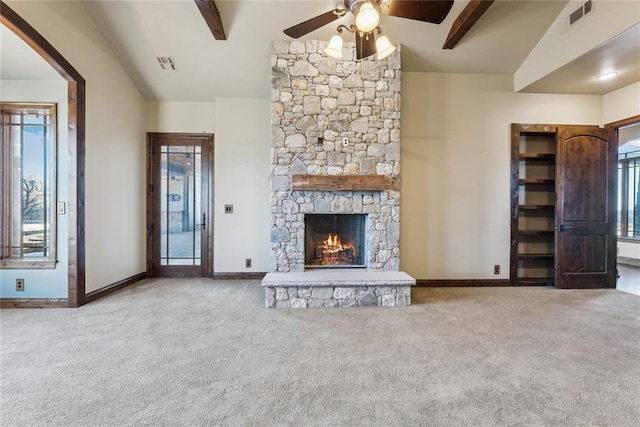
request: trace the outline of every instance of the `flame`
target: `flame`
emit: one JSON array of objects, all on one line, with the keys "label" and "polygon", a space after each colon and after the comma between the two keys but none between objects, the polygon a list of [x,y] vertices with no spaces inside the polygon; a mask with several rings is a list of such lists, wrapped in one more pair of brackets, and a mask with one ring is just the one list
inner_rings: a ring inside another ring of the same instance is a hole
[{"label": "flame", "polygon": [[332,254],[351,249],[354,257],[356,256],[356,251],[355,247],[353,243],[342,244],[341,240],[339,235],[335,235],[329,234],[327,240],[323,241],[323,246],[324,252],[329,253],[327,254]]}]

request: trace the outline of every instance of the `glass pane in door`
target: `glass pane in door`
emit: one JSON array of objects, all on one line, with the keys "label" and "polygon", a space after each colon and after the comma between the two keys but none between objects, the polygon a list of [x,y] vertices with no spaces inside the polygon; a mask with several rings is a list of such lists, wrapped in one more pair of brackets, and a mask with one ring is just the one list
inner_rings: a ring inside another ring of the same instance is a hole
[{"label": "glass pane in door", "polygon": [[161,246],[160,251],[161,265],[201,266],[201,233],[202,221],[201,184],[201,153],[200,147],[192,146],[170,146],[162,145],[161,150]]}]

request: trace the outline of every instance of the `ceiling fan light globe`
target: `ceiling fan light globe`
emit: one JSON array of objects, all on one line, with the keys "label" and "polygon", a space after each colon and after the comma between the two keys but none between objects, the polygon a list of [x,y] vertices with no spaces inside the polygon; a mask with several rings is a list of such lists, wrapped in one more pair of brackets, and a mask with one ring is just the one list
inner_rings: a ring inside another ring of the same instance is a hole
[{"label": "ceiling fan light globe", "polygon": [[375,29],[378,25],[380,17],[378,12],[371,3],[367,2],[362,5],[356,15],[355,20],[355,24],[358,31],[365,33],[369,32]]},{"label": "ceiling fan light globe", "polygon": [[338,58],[342,58],[342,48],[343,42],[342,38],[338,35],[334,35],[330,40],[329,44],[325,50],[324,49],[325,54],[331,57]]},{"label": "ceiling fan light globe", "polygon": [[390,40],[386,36],[378,37],[376,41],[377,59],[380,60],[385,58],[392,54],[396,50],[396,46],[391,44]]}]

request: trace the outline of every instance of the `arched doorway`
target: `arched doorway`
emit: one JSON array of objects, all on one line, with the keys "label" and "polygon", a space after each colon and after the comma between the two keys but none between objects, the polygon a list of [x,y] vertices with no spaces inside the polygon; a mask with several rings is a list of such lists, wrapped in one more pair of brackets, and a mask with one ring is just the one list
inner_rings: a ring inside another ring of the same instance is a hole
[{"label": "arched doorway", "polygon": [[[85,303],[85,204],[85,80],[77,71],[51,44],[30,25],[6,4],[0,0],[0,22],[22,39],[50,64],[55,70],[59,72],[68,83],[68,135],[69,139],[68,162],[68,200],[67,210],[68,232],[68,294],[67,303],[69,307],[77,307]],[[64,181],[59,183],[64,186]]]}]

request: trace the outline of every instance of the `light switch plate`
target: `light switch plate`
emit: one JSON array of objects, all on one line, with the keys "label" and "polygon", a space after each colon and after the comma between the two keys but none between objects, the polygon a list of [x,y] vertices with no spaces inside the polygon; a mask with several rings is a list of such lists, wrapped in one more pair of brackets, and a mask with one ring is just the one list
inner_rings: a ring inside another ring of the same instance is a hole
[{"label": "light switch plate", "polygon": [[64,202],[57,202],[56,209],[57,207],[57,213],[58,215],[62,215],[66,214],[66,203]]}]

